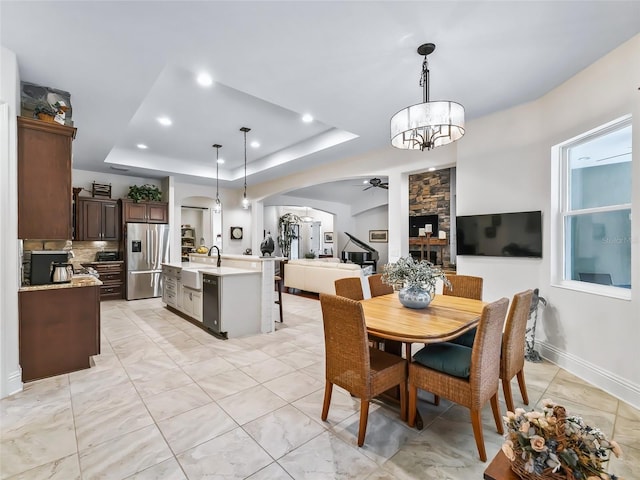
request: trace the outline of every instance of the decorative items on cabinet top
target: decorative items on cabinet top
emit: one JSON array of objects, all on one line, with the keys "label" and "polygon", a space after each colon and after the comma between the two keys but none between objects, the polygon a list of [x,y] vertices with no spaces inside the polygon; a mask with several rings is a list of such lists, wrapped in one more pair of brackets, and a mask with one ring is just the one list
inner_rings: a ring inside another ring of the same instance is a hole
[{"label": "decorative items on cabinet top", "polygon": [[162,193],[158,187],[154,185],[149,184],[145,184],[140,186],[136,185],[129,186],[129,191],[127,197],[135,202],[146,201],[158,201],[158,202],[162,200]]}]

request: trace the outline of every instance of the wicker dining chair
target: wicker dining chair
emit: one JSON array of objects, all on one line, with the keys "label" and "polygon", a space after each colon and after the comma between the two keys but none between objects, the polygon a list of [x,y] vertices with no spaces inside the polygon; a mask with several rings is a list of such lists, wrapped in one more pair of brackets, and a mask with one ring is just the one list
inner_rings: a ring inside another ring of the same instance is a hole
[{"label": "wicker dining chair", "polygon": [[324,328],[326,360],[326,379],[324,400],[321,417],[324,422],[327,418],[332,394],[333,384],[343,388],[361,400],[359,428],[357,444],[363,446],[368,419],[369,403],[372,398],[397,385],[400,385],[400,413],[403,421],[406,417],[407,362],[402,358],[380,350],[369,348],[363,311],[360,303],[350,299],[327,294],[320,294],[320,299]]},{"label": "wicker dining chair", "polygon": [[500,366],[500,373],[507,410],[515,411],[511,389],[511,379],[516,375],[524,405],[528,405],[529,403],[524,376],[524,360],[526,327],[533,295],[532,289],[514,295],[508,314],[502,339],[502,344]]},{"label": "wicker dining chair", "polygon": [[451,284],[451,287],[444,285],[443,290],[443,295],[448,295],[478,300],[482,300],[483,286],[483,278],[479,277],[464,275],[448,275],[447,278]]},{"label": "wicker dining chair", "polygon": [[342,297],[348,298],[354,300],[363,300],[364,296],[361,281],[359,277],[348,277],[346,278],[338,279],[334,281],[336,295]]},{"label": "wicker dining chair", "polygon": [[[451,287],[443,286],[443,294],[453,296],[478,300],[482,300],[483,286],[483,278],[479,277],[463,275],[448,275],[447,278],[451,284]],[[472,348],[476,332],[475,328],[457,338],[452,340],[453,343],[457,343]]]},{"label": "wicker dining chair", "polygon": [[385,284],[382,280],[382,274],[369,275],[368,279],[371,295],[373,297],[394,293],[393,286]]},{"label": "wicker dining chair", "polygon": [[487,459],[482,428],[481,412],[484,405],[490,401],[498,433],[503,434],[503,427],[498,398],[498,390],[500,367],[501,335],[509,302],[507,298],[503,298],[484,307],[478,326],[473,349],[449,342],[438,343],[427,346],[414,355],[414,361],[409,364],[409,425],[414,426],[416,414],[417,388],[426,390],[469,408],[474,435],[480,458],[483,462]]}]

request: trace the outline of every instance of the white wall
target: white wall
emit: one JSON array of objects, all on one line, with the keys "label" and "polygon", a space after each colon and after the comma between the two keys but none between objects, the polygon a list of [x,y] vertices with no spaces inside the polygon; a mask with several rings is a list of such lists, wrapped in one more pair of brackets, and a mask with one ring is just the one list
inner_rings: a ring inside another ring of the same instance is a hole
[{"label": "white wall", "polygon": [[[350,229],[349,233],[367,244],[371,247],[378,251],[379,257],[377,264],[377,271],[382,272],[382,266],[388,262],[388,243],[375,243],[369,241],[369,230],[388,230],[388,205],[383,205],[363,212],[353,217],[354,223],[354,228]],[[360,247],[354,246],[348,250],[357,251],[361,251]]]},{"label": "white wall", "polygon": [[[221,215],[213,213],[213,208],[215,204],[215,188],[208,186],[183,183],[174,180],[173,193],[174,197],[170,207],[171,211],[170,220],[172,230],[171,255],[171,261],[180,262],[180,229],[182,213],[182,205],[210,208],[212,220],[211,224],[213,232],[212,236],[205,234],[205,243],[209,248],[214,242],[216,234],[222,233],[222,252],[230,254],[242,254],[246,248],[251,248],[251,210],[243,210],[240,204],[241,198],[236,191],[225,189],[220,189],[220,196],[223,207]],[[243,239],[230,241],[230,225],[243,226]]]},{"label": "white wall", "polygon": [[19,243],[17,239],[17,125],[16,118],[20,112],[19,72],[15,54],[4,47],[0,47],[0,223],[2,230],[0,237],[0,399],[22,389],[21,370],[19,365],[18,322],[18,297],[20,264]]},{"label": "white wall", "polygon": [[[469,257],[458,256],[458,272],[483,276],[485,280],[484,299],[490,301],[526,288],[538,287],[549,304],[543,315],[539,329],[544,355],[570,371],[636,406],[640,406],[640,370],[633,358],[640,336],[640,300],[637,293],[640,289],[640,268],[638,244],[640,221],[632,224],[632,259],[635,273],[630,301],[556,287],[551,283],[553,251],[561,246],[551,244],[551,230],[555,224],[551,209],[552,177],[551,146],[632,112],[636,124],[640,116],[638,103],[637,80],[640,76],[640,35],[632,39],[539,100],[471,122],[465,136],[458,146],[457,179],[457,215],[541,209],[543,213],[543,256],[542,260]],[[634,192],[632,209],[640,213],[638,193],[640,163],[635,159],[633,167]],[[634,148],[638,148],[640,130],[634,127]]]}]

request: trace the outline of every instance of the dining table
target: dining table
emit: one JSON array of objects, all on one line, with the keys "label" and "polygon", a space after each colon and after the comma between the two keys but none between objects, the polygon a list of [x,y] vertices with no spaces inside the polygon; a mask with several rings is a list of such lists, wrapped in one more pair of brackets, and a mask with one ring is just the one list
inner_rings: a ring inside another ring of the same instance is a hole
[{"label": "dining table", "polygon": [[[411,347],[413,343],[428,344],[447,341],[457,337],[477,326],[484,307],[487,303],[477,300],[447,295],[436,295],[429,305],[422,309],[407,308],[400,303],[397,292],[365,299],[360,302],[363,309],[367,331],[371,335],[385,339],[384,350],[394,354],[402,355],[402,347],[404,343],[406,360],[411,361]],[[418,414],[416,424],[419,429],[423,428],[421,418]]]}]

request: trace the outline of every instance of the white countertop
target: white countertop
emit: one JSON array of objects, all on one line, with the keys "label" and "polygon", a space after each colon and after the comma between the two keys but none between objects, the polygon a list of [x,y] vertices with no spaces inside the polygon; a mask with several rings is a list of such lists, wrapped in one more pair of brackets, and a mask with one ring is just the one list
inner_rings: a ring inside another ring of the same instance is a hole
[{"label": "white countertop", "polygon": [[205,274],[210,274],[220,276],[250,274],[258,274],[262,273],[258,270],[243,269],[239,268],[222,266],[218,268],[213,265],[210,265],[198,262],[170,262],[161,264],[184,270],[196,270]]}]

